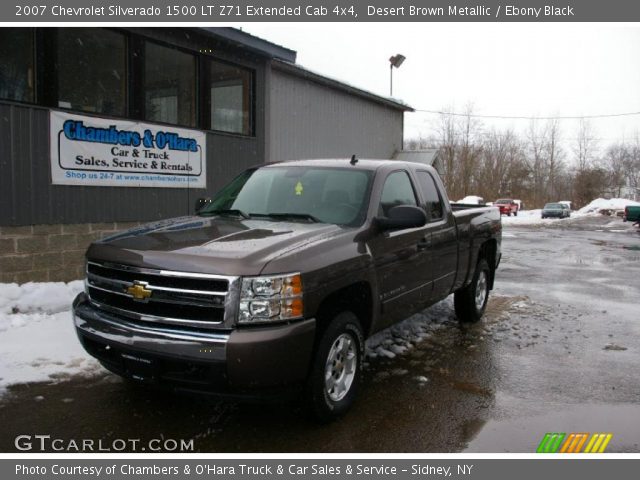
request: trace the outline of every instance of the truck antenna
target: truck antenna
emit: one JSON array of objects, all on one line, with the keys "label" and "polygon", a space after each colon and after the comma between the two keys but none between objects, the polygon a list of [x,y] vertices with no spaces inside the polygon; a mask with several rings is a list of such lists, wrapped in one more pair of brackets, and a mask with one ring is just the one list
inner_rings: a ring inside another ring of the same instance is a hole
[{"label": "truck antenna", "polygon": [[351,165],[355,165],[358,161],[358,159],[357,159],[355,154],[353,154],[351,158],[350,163]]}]

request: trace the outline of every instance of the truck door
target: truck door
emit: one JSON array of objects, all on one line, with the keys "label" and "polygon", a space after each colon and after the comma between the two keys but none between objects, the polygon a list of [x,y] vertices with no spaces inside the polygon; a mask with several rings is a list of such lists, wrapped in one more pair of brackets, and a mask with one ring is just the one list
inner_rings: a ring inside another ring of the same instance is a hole
[{"label": "truck door", "polygon": [[[375,262],[380,302],[382,309],[381,322],[387,325],[404,318],[419,310],[425,299],[431,297],[431,278],[426,274],[425,233],[424,227],[381,232],[368,242]],[[410,176],[404,169],[389,173],[385,180],[378,203],[378,216],[387,216],[389,209],[398,205],[418,205],[418,197]]]},{"label": "truck door", "polygon": [[427,271],[432,275],[433,287],[430,303],[434,302],[446,297],[451,291],[456,275],[458,251],[457,234],[455,222],[452,214],[445,206],[445,201],[433,177],[427,170],[417,170],[416,174],[422,197],[422,205],[427,214],[428,222],[425,230],[428,246],[426,252]]}]

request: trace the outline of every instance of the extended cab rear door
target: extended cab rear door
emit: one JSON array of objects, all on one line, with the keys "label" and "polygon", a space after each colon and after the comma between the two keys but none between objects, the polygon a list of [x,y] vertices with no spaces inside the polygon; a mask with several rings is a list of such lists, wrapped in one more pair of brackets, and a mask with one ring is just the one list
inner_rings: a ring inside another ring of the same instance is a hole
[{"label": "extended cab rear door", "polygon": [[432,276],[433,287],[430,299],[432,303],[450,295],[456,276],[458,253],[457,232],[455,222],[448,201],[439,181],[428,171],[417,169],[415,173],[421,196],[421,205],[425,210],[428,220],[425,232],[428,246],[425,253],[428,257],[426,261],[428,270]]}]

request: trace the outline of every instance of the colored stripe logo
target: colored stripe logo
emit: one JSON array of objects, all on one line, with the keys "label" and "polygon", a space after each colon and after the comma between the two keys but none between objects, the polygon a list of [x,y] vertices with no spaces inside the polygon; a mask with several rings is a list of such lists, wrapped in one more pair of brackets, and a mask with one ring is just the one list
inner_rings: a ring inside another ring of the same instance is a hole
[{"label": "colored stripe logo", "polygon": [[611,433],[572,433],[568,434],[564,433],[551,432],[545,434],[536,451],[538,453],[603,453],[614,435]]}]

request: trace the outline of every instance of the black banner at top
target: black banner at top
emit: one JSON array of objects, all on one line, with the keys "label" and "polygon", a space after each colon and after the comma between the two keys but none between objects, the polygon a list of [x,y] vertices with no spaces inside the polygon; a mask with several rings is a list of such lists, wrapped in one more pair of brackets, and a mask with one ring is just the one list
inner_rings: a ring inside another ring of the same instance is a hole
[{"label": "black banner at top", "polygon": [[640,3],[627,0],[553,0],[320,0],[223,0],[219,1],[199,0],[39,0],[16,0],[0,3],[0,21],[29,23],[52,22],[94,22],[98,23],[119,22],[192,22],[196,23],[279,22],[629,22],[640,21]]}]

